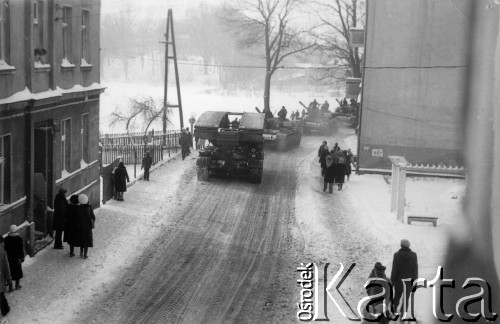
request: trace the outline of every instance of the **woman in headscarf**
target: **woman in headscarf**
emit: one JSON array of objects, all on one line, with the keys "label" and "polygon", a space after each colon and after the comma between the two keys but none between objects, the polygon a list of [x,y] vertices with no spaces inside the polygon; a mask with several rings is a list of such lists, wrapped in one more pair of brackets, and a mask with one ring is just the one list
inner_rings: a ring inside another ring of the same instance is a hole
[{"label": "woman in headscarf", "polygon": [[64,242],[68,243],[70,247],[70,257],[74,257],[74,249],[78,242],[79,215],[78,212],[78,195],[72,195],[70,198],[70,203],[67,208],[65,227],[64,236]]},{"label": "woman in headscarf", "polygon": [[[7,255],[10,268],[11,277],[15,282],[15,286],[16,290],[21,288],[20,283],[20,279],[23,278],[22,264],[24,261],[25,256],[22,237],[17,233],[17,225],[11,225],[10,228],[9,233],[4,240],[4,248]],[[13,292],[12,283],[9,287],[9,292]]]},{"label": "woman in headscarf", "polygon": [[125,200],[123,198],[124,191],[125,193],[127,189],[127,187],[126,183],[130,181],[129,178],[127,170],[123,162],[119,162],[118,166],[114,169],[114,182],[115,190],[117,194],[117,200],[121,201]]},{"label": "woman in headscarf", "polygon": [[88,197],[84,194],[80,194],[78,197],[79,204],[77,208],[78,212],[79,222],[79,226],[77,244],[80,248],[80,257],[87,259],[88,257],[88,248],[93,246],[93,239],[92,230],[94,227],[95,217],[92,206],[88,204]]}]

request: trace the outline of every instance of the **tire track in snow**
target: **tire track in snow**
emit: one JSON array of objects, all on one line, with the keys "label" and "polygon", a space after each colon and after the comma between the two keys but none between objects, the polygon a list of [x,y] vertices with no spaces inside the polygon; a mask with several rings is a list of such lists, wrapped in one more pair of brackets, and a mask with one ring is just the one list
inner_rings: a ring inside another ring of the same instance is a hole
[{"label": "tire track in snow", "polygon": [[96,309],[84,322],[156,323],[231,322],[266,322],[273,318],[273,312],[262,312],[263,306],[270,310],[277,303],[278,295],[283,293],[279,283],[288,248],[289,224],[293,218],[295,194],[297,183],[297,162],[307,154],[305,149],[285,153],[266,153],[263,183],[255,186],[243,180],[216,179],[206,184],[198,183],[194,177],[194,161],[186,181],[182,181],[177,194],[179,206],[175,208],[172,222],[165,229],[165,234],[157,237],[141,258],[137,259],[108,295],[91,308]]}]

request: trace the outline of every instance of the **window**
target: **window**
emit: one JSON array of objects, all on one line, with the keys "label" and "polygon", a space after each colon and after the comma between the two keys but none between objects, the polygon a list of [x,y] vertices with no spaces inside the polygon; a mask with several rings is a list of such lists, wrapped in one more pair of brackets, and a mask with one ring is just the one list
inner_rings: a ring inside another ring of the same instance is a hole
[{"label": "window", "polygon": [[11,160],[10,135],[0,136],[0,205],[7,204],[11,202],[11,166],[10,162]]},{"label": "window", "polygon": [[61,124],[61,160],[62,170],[69,172],[71,171],[71,119],[64,119]]},{"label": "window", "polygon": [[90,24],[90,16],[89,11],[84,9],[82,12],[81,35],[81,40],[82,42],[81,47],[82,51],[81,56],[82,61],[81,64],[83,66],[89,65],[91,63],[90,52],[90,38],[89,34]]},{"label": "window", "polygon": [[44,6],[43,1],[39,1],[35,0],[33,4],[34,6],[33,12],[34,16],[33,24],[34,26],[34,33],[33,31],[35,48],[39,49],[43,49],[45,48],[44,43],[44,15],[43,17]]},{"label": "window", "polygon": [[71,7],[64,6],[63,9],[62,32],[63,40],[62,38],[63,48],[63,60],[69,61],[66,63],[72,62],[72,19],[71,14],[72,10]]},{"label": "window", "polygon": [[81,133],[82,153],[82,161],[88,163],[90,159],[89,154],[89,115],[87,112],[86,114],[82,114],[82,120],[81,118],[82,124]]},{"label": "window", "polygon": [[9,2],[4,0],[0,0],[0,69],[3,65],[7,65],[9,58],[8,56],[9,52],[9,44],[10,40],[9,38],[10,34],[9,21],[10,16],[9,11]]}]

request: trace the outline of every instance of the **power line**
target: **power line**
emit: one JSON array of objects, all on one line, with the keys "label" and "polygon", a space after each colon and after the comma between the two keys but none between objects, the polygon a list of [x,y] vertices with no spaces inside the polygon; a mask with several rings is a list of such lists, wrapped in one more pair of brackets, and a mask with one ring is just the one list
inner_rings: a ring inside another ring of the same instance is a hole
[{"label": "power line", "polygon": [[[370,111],[379,114],[395,118],[402,119],[410,121],[417,123],[422,124],[429,127],[439,127],[450,130],[456,130],[459,128],[463,127],[463,124],[458,122],[450,122],[434,120],[428,120],[428,121],[420,119],[407,116],[399,115],[381,111],[365,106],[361,109]],[[450,125],[444,125],[448,123]]]},{"label": "power line", "polygon": [[[220,64],[216,64],[212,63],[206,64],[201,62],[195,61],[182,60],[178,60],[178,64],[182,65],[199,66],[209,67],[228,68],[254,69],[266,69],[266,66],[248,65],[240,65]],[[277,69],[293,69],[297,70],[316,69],[329,69],[329,67],[321,66],[322,67],[314,66],[309,67],[291,66],[278,66]],[[138,57],[134,55],[123,53],[108,51],[108,53],[127,57],[137,59]],[[161,59],[153,59],[145,57],[144,60],[160,63],[165,63],[165,61]]]},{"label": "power line", "polygon": [[435,69],[433,68],[440,69],[445,69],[464,68],[468,66],[466,65],[435,65],[433,66],[365,66],[365,69],[416,69]]}]

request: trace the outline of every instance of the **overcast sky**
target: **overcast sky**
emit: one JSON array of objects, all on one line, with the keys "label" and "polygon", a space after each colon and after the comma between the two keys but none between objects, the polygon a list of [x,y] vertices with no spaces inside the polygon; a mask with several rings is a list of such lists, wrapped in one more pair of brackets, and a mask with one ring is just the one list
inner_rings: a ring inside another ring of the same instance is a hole
[{"label": "overcast sky", "polygon": [[151,16],[156,18],[164,16],[166,20],[166,14],[169,8],[173,10],[174,18],[178,16],[182,17],[187,10],[198,6],[203,3],[214,5],[224,3],[225,0],[101,0],[101,14],[104,16],[111,14],[117,14],[124,11],[128,11],[139,16]]}]

